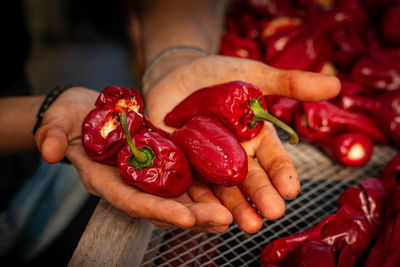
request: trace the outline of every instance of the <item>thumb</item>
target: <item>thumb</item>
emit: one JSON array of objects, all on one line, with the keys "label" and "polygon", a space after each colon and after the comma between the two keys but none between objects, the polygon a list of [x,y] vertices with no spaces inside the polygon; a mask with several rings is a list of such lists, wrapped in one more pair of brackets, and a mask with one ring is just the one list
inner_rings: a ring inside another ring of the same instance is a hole
[{"label": "thumb", "polygon": [[38,130],[35,136],[36,143],[41,153],[44,160],[48,163],[56,163],[64,158],[68,148],[68,135],[64,129],[60,125],[49,123],[41,126]]}]

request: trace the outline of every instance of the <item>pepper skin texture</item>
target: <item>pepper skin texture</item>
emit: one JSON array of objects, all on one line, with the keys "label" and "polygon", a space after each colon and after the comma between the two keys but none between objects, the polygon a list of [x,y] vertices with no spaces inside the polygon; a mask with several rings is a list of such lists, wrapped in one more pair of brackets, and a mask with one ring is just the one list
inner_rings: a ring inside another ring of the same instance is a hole
[{"label": "pepper skin texture", "polygon": [[186,158],[182,151],[172,142],[155,132],[147,132],[137,134],[132,138],[138,149],[149,148],[154,156],[150,167],[144,167],[139,170],[128,162],[132,157],[132,153],[129,144],[123,147],[118,154],[118,169],[123,180],[128,184],[138,187],[144,192],[162,197],[170,198],[179,196],[188,190],[193,181],[193,175]]},{"label": "pepper skin texture", "polygon": [[197,90],[182,101],[170,112],[165,116],[165,123],[169,126],[177,128],[182,127],[187,120],[196,116],[207,116],[217,118],[227,129],[233,133],[240,142],[252,139],[258,134],[263,126],[263,120],[267,120],[272,122],[286,131],[291,135],[289,142],[293,144],[298,142],[297,136],[291,128],[265,111],[266,105],[261,90],[254,85],[240,81],[233,81],[227,83],[219,84]]},{"label": "pepper skin texture", "polygon": [[187,157],[190,164],[195,172],[196,178],[206,183],[221,184],[225,186],[231,186],[239,184],[246,178],[248,169],[248,160],[247,155],[243,148],[229,131],[215,119],[203,116],[199,116],[191,119],[185,123],[183,127],[172,133],[170,138],[177,146],[181,148]]},{"label": "pepper skin texture", "polygon": [[111,165],[116,165],[116,155],[125,143],[125,138],[122,130],[119,124],[119,115],[124,109],[128,114],[128,124],[131,135],[145,129],[145,124],[143,121],[143,102],[138,90],[114,86],[109,86],[102,91],[95,102],[95,108],[85,118],[82,124],[82,137],[83,145],[88,155],[94,160]]},{"label": "pepper skin texture", "polygon": [[[118,115],[108,106],[102,106],[91,111],[85,118],[82,125],[82,139],[85,150],[91,159],[110,165],[116,165],[117,161],[117,154],[122,147],[126,144],[125,137],[122,129],[119,124]],[[143,119],[136,112],[130,111],[128,114],[128,124],[131,134],[134,135],[142,129],[143,125]]]},{"label": "pepper skin texture", "polygon": [[327,136],[326,137],[315,142],[315,144],[323,150],[335,162],[347,167],[359,167],[363,166],[368,163],[373,153],[374,144],[369,137],[364,134],[360,133],[349,132],[345,132],[340,134]]}]

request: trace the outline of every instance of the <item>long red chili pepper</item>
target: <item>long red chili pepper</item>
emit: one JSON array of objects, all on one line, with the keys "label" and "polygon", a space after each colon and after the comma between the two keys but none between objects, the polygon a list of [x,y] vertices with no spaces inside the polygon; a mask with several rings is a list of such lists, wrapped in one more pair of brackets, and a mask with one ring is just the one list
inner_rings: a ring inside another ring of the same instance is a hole
[{"label": "long red chili pepper", "polygon": [[170,139],[183,150],[195,172],[196,178],[207,183],[221,184],[225,186],[233,186],[243,181],[246,177],[248,169],[248,162],[247,155],[243,148],[229,131],[221,124],[217,120],[203,116],[197,116],[186,122],[183,127],[172,133]]},{"label": "long red chili pepper", "polygon": [[148,193],[163,197],[176,197],[186,192],[192,184],[193,178],[191,170],[184,154],[174,143],[155,132],[148,132],[136,134],[132,139],[129,133],[127,122],[126,112],[122,111],[120,117],[120,122],[128,144],[119,151],[118,156],[118,169],[123,180],[128,184],[133,185]]},{"label": "long red chili pepper", "polygon": [[82,137],[83,145],[88,155],[94,160],[107,164],[116,165],[116,156],[118,152],[125,144],[125,138],[119,122],[119,115],[123,109],[128,113],[128,126],[129,130],[132,135],[140,131],[145,130],[146,126],[143,120],[143,103],[138,90],[130,89],[114,86],[108,86],[100,94],[95,103],[96,108],[91,111],[85,118],[82,124]]},{"label": "long red chili pepper", "polygon": [[298,142],[298,138],[294,130],[265,111],[265,105],[264,98],[260,89],[254,85],[239,81],[233,81],[227,83],[215,85],[197,90],[177,105],[165,118],[165,123],[170,126],[180,128],[188,120],[193,117],[203,115],[217,118],[222,124],[234,134],[239,141],[244,141],[249,140],[257,135],[260,131],[263,125],[264,120],[270,121],[290,134],[290,138],[289,143],[294,144]]}]

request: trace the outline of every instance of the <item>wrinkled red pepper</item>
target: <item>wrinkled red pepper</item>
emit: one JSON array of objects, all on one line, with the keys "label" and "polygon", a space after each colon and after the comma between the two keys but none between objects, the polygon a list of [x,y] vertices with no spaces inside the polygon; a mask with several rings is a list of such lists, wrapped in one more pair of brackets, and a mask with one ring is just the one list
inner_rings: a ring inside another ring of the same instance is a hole
[{"label": "wrinkled red pepper", "polygon": [[264,100],[261,90],[254,85],[240,81],[233,81],[227,83],[215,85],[197,90],[182,101],[170,112],[165,116],[165,123],[170,126],[178,128],[182,126],[186,121],[193,117],[203,115],[217,118],[224,126],[234,134],[239,141],[244,141],[249,140],[257,135],[263,126],[263,121],[268,120],[289,133],[290,137],[289,143],[294,144],[298,142],[297,134],[287,125],[265,111],[266,106]]},{"label": "wrinkled red pepper", "polygon": [[[327,101],[323,101],[319,102],[303,102],[302,104],[305,116],[305,123],[311,132],[320,132],[329,134],[349,131],[362,133],[370,137],[374,141],[381,144],[388,144],[388,140],[372,119],[365,115],[360,113],[356,113],[344,110],[332,103]],[[307,140],[307,135],[303,137]]]},{"label": "wrinkled red pepper", "polygon": [[148,132],[136,134],[132,139],[129,133],[127,124],[126,111],[121,111],[120,120],[128,144],[122,148],[118,154],[118,165],[119,172],[122,178],[126,183],[137,187],[147,193],[163,197],[177,197],[187,191],[192,184],[193,180],[193,176],[189,165],[184,154],[174,143],[155,132]]},{"label": "wrinkled red pepper", "polygon": [[171,134],[170,138],[176,145],[182,149],[195,172],[196,178],[206,183],[221,184],[225,186],[231,186],[239,184],[246,178],[248,169],[248,162],[247,155],[243,148],[229,131],[215,119],[203,116],[197,116],[187,121],[182,127]]},{"label": "wrinkled red pepper", "polygon": [[328,156],[337,163],[341,164],[347,167],[359,167],[363,166],[368,163],[373,153],[374,144],[369,137],[364,134],[360,133],[352,132],[345,132],[343,133],[330,135],[323,138],[314,142],[314,144],[323,149]]},{"label": "wrinkled red pepper", "polygon": [[312,240],[318,240],[321,232],[324,226],[330,222],[335,219],[336,215],[333,214],[328,216],[316,225],[301,232],[285,237],[277,239],[267,244],[264,248],[261,253],[261,260],[262,266],[268,266],[268,264],[278,264],[282,263],[295,248],[300,245]]},{"label": "wrinkled red pepper", "polygon": [[219,54],[227,56],[237,57],[261,61],[261,54],[259,46],[257,42],[253,40],[249,39],[243,38],[234,33],[228,32],[223,35],[223,36],[220,42],[220,47]]},{"label": "wrinkled red pepper", "polygon": [[140,131],[145,130],[145,124],[143,120],[143,102],[138,90],[130,89],[114,86],[109,86],[102,91],[95,102],[95,108],[85,118],[82,125],[82,137],[83,145],[88,155],[94,160],[107,164],[116,165],[116,156],[118,152],[125,144],[125,138],[119,122],[119,115],[123,109],[128,113],[128,127],[132,135]]}]

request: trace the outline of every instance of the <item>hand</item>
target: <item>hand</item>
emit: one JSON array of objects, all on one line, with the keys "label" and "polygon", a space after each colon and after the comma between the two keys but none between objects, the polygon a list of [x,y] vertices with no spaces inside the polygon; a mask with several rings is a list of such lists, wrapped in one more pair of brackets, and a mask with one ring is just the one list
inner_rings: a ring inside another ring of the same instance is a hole
[{"label": "hand", "polygon": [[[144,94],[148,117],[156,125],[171,132],[173,128],[166,126],[163,121],[166,114],[183,99],[196,90],[208,86],[235,80],[240,80],[255,84],[262,90],[263,94],[274,94],[289,97],[303,101],[318,101],[328,99],[338,95],[340,88],[340,81],[334,77],[313,73],[297,71],[284,71],[272,68],[260,62],[244,59],[220,56],[210,56],[195,59],[189,63],[180,65],[162,76],[145,83]],[[203,186],[202,190],[210,195],[214,194],[232,214],[234,219],[241,229],[248,233],[256,233],[263,225],[262,217],[273,220],[280,218],[285,212],[284,199],[294,199],[300,191],[300,183],[293,162],[280,141],[273,126],[269,123],[265,123],[263,130],[253,139],[242,144],[249,157],[249,170],[246,180],[238,186],[231,187],[215,186],[209,187]],[[189,194],[192,198],[197,193],[197,189],[193,187]],[[254,209],[246,197],[254,203],[258,210]],[[262,218],[258,213],[257,210],[261,213]]]},{"label": "hand", "polygon": [[41,152],[44,160],[50,163],[55,163],[67,156],[77,169],[84,185],[91,194],[104,198],[112,205],[133,217],[147,218],[155,224],[164,227],[177,226],[194,230],[209,232],[224,232],[232,222],[232,217],[229,211],[223,206],[218,204],[218,200],[213,194],[209,194],[208,190],[204,190],[202,185],[194,185],[195,193],[191,194],[191,199],[187,193],[176,199],[166,199],[145,193],[123,182],[116,167],[105,165],[91,160],[87,155],[82,145],[81,136],[81,128],[82,122],[88,112],[93,109],[98,92],[84,88],[74,87],[62,93],[46,112],[41,126],[34,137],[38,148]]}]

